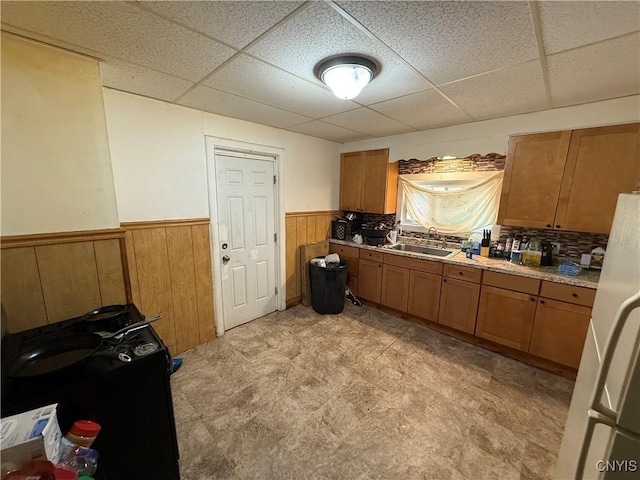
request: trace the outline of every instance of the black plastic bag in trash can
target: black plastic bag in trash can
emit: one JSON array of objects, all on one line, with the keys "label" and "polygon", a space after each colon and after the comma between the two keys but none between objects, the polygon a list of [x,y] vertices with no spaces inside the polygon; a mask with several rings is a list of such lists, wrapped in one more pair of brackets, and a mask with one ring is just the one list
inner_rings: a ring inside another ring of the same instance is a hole
[{"label": "black plastic bag in trash can", "polygon": [[[341,260],[339,264],[333,263],[329,263],[326,268],[315,265],[310,262],[308,266],[309,270],[309,274],[311,295],[311,304],[314,311],[321,314],[335,314],[340,313],[344,310],[347,273],[347,261]],[[320,259],[325,257],[315,257]]]}]

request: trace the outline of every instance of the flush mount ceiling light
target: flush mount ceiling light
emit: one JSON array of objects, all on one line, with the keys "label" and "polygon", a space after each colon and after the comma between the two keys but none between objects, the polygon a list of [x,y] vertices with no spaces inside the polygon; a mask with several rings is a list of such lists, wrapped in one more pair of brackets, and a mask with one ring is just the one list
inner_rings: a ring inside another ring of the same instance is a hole
[{"label": "flush mount ceiling light", "polygon": [[366,58],[359,56],[340,56],[325,60],[319,63],[316,68],[316,75],[321,81],[327,85],[338,98],[347,100],[355,98],[370,81],[374,78],[377,68],[374,62]]}]

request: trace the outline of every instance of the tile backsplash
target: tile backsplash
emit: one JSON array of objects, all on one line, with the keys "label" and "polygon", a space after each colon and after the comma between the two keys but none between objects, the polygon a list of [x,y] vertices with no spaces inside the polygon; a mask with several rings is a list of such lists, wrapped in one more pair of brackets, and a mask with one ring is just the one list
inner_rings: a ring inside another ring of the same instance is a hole
[{"label": "tile backsplash", "polygon": [[[551,230],[502,226],[500,233],[500,240],[506,240],[508,236],[525,235],[529,238],[538,237],[539,239],[557,243],[561,245],[560,252],[555,258],[555,264],[568,260],[579,263],[581,254],[590,253],[592,249],[602,243],[606,248],[608,236],[603,234]],[[466,158],[460,158],[448,160],[442,160],[435,157],[427,160],[412,159],[399,161],[399,175],[430,173],[468,172],[479,171],[495,171],[504,169],[506,156],[494,153],[485,155],[472,155]],[[363,222],[376,225],[382,222],[389,227],[393,227],[397,223],[395,214],[384,215],[363,213],[362,218]],[[405,231],[402,235],[415,238],[426,238],[426,234],[421,232],[411,232]]]}]

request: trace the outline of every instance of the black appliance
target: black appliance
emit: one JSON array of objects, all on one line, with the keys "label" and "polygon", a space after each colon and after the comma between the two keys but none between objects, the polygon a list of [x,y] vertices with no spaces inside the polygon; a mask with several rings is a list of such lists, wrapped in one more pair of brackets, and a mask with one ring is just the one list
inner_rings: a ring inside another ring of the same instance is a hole
[{"label": "black appliance", "polygon": [[143,320],[143,316],[133,304],[128,304],[124,318],[120,317],[117,322],[91,321],[80,317],[6,336],[2,345],[2,369],[1,416],[5,417],[52,403],[58,403],[57,416],[63,435],[77,419],[86,419],[98,422],[103,427],[92,447],[99,452],[98,469],[94,476],[95,480],[138,480],[144,478],[159,480],[176,480],[180,478],[178,462],[178,448],[170,385],[171,357],[166,347],[151,325],[132,332],[118,340],[106,341],[91,355],[74,365],[45,375],[23,378],[12,378],[6,374],[6,366],[21,352],[39,343],[71,334],[101,331],[116,331],[123,323],[130,324]]},{"label": "black appliance", "polygon": [[552,249],[552,244],[547,241],[541,241],[541,248],[542,251],[541,256],[541,261],[540,266],[553,266]]},{"label": "black appliance", "polygon": [[381,246],[385,244],[385,239],[390,230],[387,228],[375,228],[363,225],[361,229],[361,233],[365,244],[373,246]]}]

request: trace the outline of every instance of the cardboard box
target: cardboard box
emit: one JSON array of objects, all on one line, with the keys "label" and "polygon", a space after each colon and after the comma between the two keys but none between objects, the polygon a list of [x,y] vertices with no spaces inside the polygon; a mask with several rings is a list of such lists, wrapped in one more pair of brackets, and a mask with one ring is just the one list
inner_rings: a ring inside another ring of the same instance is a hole
[{"label": "cardboard box", "polygon": [[21,466],[33,460],[49,460],[55,464],[59,462],[62,435],[58,423],[56,413],[57,404],[53,404],[9,417],[0,419],[0,434],[1,456],[3,465],[10,463],[17,467]]}]

